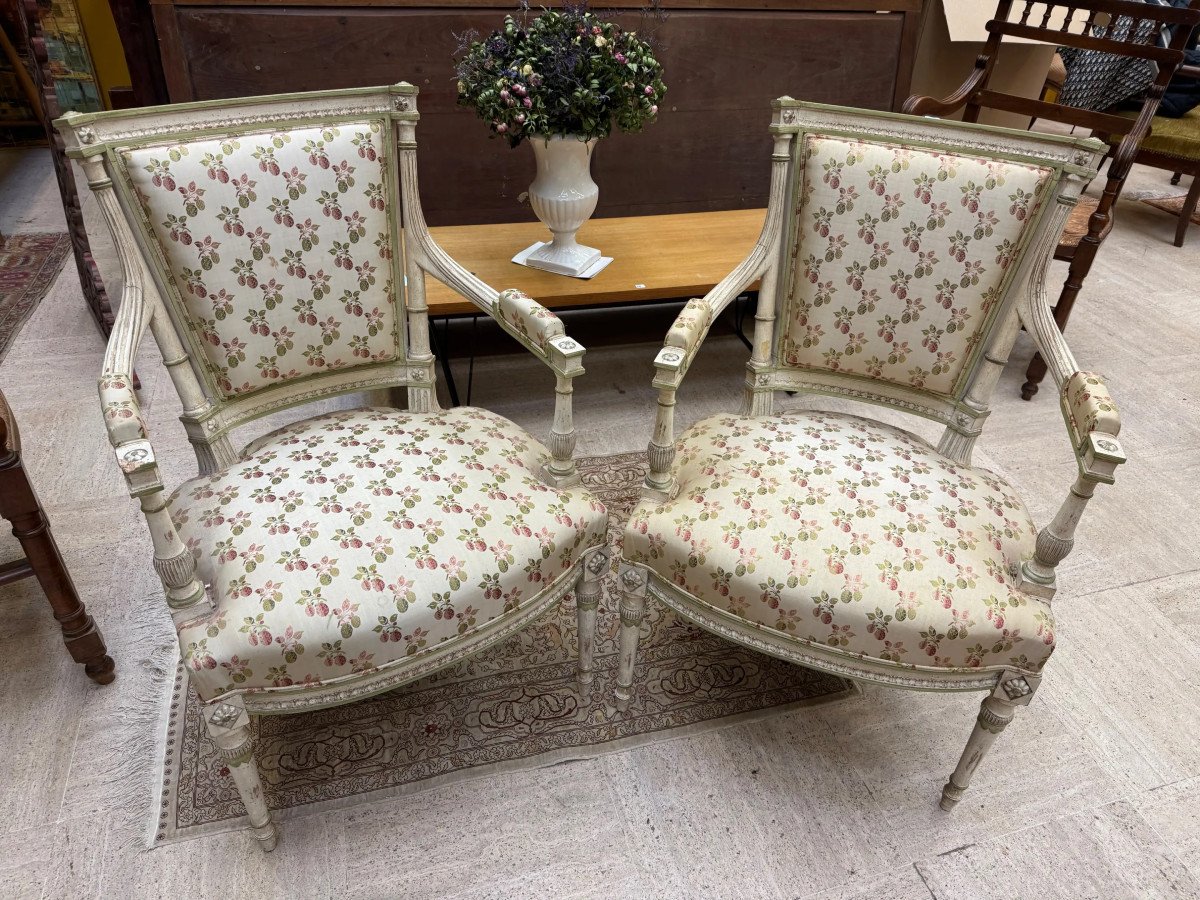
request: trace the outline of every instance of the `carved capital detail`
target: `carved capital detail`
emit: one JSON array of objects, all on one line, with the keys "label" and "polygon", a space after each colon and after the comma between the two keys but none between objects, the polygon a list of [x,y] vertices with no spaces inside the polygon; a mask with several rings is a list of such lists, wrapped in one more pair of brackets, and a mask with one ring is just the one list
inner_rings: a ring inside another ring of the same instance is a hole
[{"label": "carved capital detail", "polygon": [[167,558],[154,557],[153,565],[160,579],[169,588],[185,588],[193,581],[195,565],[191,552],[185,549],[177,555]]},{"label": "carved capital detail", "polygon": [[665,446],[650,442],[647,449],[647,454],[651,472],[656,473],[666,473],[670,468],[675,456],[675,448],[672,444]]},{"label": "carved capital detail", "polygon": [[979,726],[991,734],[999,734],[1012,720],[1014,716],[1013,711],[989,697],[981,707],[978,718]]},{"label": "carved capital detail", "polygon": [[621,604],[619,612],[620,622],[624,625],[632,627],[638,627],[641,623],[645,611],[641,605],[640,606]]}]

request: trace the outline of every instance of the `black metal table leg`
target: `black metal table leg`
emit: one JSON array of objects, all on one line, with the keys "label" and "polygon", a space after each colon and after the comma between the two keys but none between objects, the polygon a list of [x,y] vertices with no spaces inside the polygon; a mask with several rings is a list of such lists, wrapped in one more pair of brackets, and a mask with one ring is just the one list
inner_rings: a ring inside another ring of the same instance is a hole
[{"label": "black metal table leg", "polygon": [[443,318],[443,338],[439,342],[436,325],[431,319],[429,331],[434,353],[440,362],[447,389],[452,405],[456,407],[461,405],[448,354],[448,344],[449,318]]}]

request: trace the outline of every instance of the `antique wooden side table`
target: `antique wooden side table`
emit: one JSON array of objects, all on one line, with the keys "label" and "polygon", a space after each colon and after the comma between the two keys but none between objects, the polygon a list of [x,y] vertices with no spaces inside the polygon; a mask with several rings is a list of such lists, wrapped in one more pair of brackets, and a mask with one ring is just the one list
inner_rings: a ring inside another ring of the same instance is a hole
[{"label": "antique wooden side table", "polygon": [[[702,296],[732,270],[748,253],[764,223],[765,209],[593,219],[579,231],[579,242],[598,248],[614,261],[592,279],[576,279],[511,263],[512,257],[535,241],[548,238],[548,232],[540,222],[439,227],[430,229],[437,243],[483,281],[500,289],[518,288],[553,311],[653,302]],[[479,312],[471,303],[432,279],[426,286],[429,317],[442,320]],[[458,394],[444,345],[438,353],[452,403],[458,404]]]}]

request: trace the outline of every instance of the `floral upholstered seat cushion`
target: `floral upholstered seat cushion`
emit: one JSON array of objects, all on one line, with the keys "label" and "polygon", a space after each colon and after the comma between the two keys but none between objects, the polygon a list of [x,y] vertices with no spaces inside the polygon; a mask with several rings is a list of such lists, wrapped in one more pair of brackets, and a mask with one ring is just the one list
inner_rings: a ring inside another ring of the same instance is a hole
[{"label": "floral upholstered seat cushion", "polygon": [[460,408],[428,415],[380,408],[329,414],[286,427],[250,445],[240,461],[219,474],[187,481],[171,498],[171,518],[197,560],[200,578],[210,585],[216,610],[179,628],[181,647],[195,687],[206,701],[236,690],[268,690],[323,683],[420,655],[455,637],[483,628],[543,592],[568,571],[586,549],[607,539],[605,507],[584,490],[547,487],[540,474],[550,454],[515,424],[481,409]]},{"label": "floral upholstered seat cushion", "polygon": [[1019,562],[1032,554],[1036,531],[1028,512],[1011,487],[993,473],[952,462],[919,439],[899,429],[847,415],[799,412],[759,419],[725,415],[707,419],[689,429],[677,443],[678,495],[664,503],[645,499],[633,513],[624,537],[624,558],[644,564],[692,596],[748,622],[833,651],[895,664],[960,669],[1002,666],[1037,672],[1052,652],[1055,624],[1048,605],[1015,589]]}]

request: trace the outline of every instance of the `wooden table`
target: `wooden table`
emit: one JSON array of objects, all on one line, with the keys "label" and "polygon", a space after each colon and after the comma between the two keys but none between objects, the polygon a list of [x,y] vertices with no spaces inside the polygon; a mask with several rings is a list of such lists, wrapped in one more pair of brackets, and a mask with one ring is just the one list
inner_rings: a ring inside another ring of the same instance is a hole
[{"label": "wooden table", "polygon": [[[757,238],[765,217],[764,209],[632,217],[595,219],[586,224],[577,235],[580,242],[597,248],[614,261],[594,278],[585,280],[558,275],[512,263],[512,257],[537,240],[547,239],[549,232],[540,222],[491,225],[449,226],[430,229],[434,238],[453,258],[496,290],[518,288],[548,308],[560,310],[586,306],[611,305],[702,296],[744,259]],[[427,280],[427,300],[430,316],[440,317],[479,312],[478,308],[435,280]]]}]

